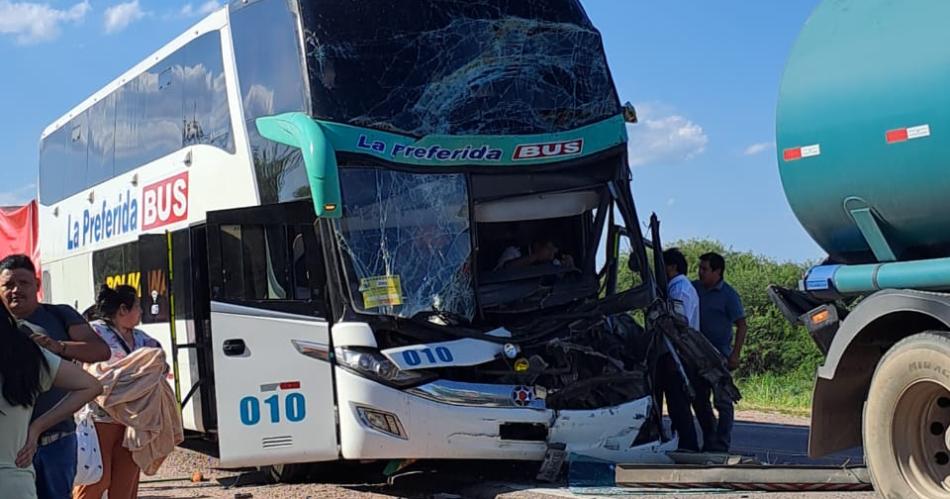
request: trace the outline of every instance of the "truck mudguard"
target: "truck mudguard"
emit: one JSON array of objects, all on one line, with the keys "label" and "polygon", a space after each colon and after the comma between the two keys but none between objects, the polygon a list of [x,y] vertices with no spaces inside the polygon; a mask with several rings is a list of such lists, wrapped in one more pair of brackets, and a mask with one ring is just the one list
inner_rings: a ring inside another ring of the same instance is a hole
[{"label": "truck mudguard", "polygon": [[861,439],[863,408],[876,365],[888,348],[903,338],[927,330],[950,330],[950,294],[910,290],[885,290],[876,293],[861,301],[842,323],[831,344],[824,363],[817,371],[812,408],[812,421],[809,438],[809,456],[818,457],[860,445]]}]

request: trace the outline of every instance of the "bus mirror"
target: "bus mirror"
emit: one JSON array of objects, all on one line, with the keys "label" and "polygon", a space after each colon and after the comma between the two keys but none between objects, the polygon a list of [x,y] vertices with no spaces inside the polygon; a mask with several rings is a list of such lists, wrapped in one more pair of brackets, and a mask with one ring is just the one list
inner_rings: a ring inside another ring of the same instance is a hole
[{"label": "bus mirror", "polygon": [[319,123],[304,113],[292,112],[278,115],[256,118],[256,125],[261,136],[275,142],[300,148],[309,182],[315,211],[318,217],[337,218],[342,216],[340,186],[335,151]]}]

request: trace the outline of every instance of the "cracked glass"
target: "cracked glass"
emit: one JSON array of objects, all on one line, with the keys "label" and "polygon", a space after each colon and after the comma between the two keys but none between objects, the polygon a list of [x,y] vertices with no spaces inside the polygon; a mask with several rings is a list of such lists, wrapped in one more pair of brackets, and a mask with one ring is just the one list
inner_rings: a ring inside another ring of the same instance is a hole
[{"label": "cracked glass", "polygon": [[414,136],[437,135],[497,135],[550,133],[569,130],[619,114],[620,108],[603,51],[601,38],[576,0],[400,0],[363,0],[359,2],[339,1],[301,2],[304,27],[304,45],[309,75],[314,117]]},{"label": "cracked glass", "polygon": [[433,314],[471,321],[475,312],[475,298],[470,265],[472,249],[466,176],[459,174],[418,174],[371,168],[344,168],[339,171],[343,195],[343,216],[337,223],[338,242],[344,256],[353,303],[363,312],[411,318],[421,314]]}]

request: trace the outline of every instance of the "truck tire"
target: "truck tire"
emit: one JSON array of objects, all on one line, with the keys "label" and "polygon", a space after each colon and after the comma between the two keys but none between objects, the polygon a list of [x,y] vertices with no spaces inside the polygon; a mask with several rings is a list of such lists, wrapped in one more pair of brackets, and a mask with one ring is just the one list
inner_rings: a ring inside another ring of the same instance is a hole
[{"label": "truck tire", "polygon": [[932,331],[913,335],[900,341],[887,352],[878,364],[873,376],[863,418],[863,437],[865,457],[873,484],[880,495],[889,499],[934,498],[950,498],[950,397],[950,333]]},{"label": "truck tire", "polygon": [[301,483],[307,480],[310,476],[316,465],[313,463],[295,463],[291,464],[281,464],[262,467],[262,469],[274,483]]}]

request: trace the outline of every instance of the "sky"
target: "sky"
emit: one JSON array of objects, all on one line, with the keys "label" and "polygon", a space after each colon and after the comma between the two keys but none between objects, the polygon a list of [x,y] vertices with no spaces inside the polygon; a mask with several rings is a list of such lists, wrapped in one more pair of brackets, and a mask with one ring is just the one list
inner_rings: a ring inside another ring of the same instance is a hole
[{"label": "sky", "polygon": [[[750,250],[781,261],[815,261],[825,255],[803,230],[786,203],[779,176],[775,148],[775,111],[783,67],[799,31],[819,0],[785,0],[776,3],[757,0],[581,0],[603,37],[606,53],[621,100],[635,104],[641,122],[629,127],[633,188],[640,217],[646,221],[652,211],[660,217],[664,242],[695,238],[714,238],[737,250]],[[0,122],[0,168],[6,181],[0,187],[0,206],[24,203],[35,196],[39,137],[44,127],[196,22],[205,14],[221,6],[221,1],[143,0],[49,0],[40,2],[0,0],[0,105],[8,118]]]}]

